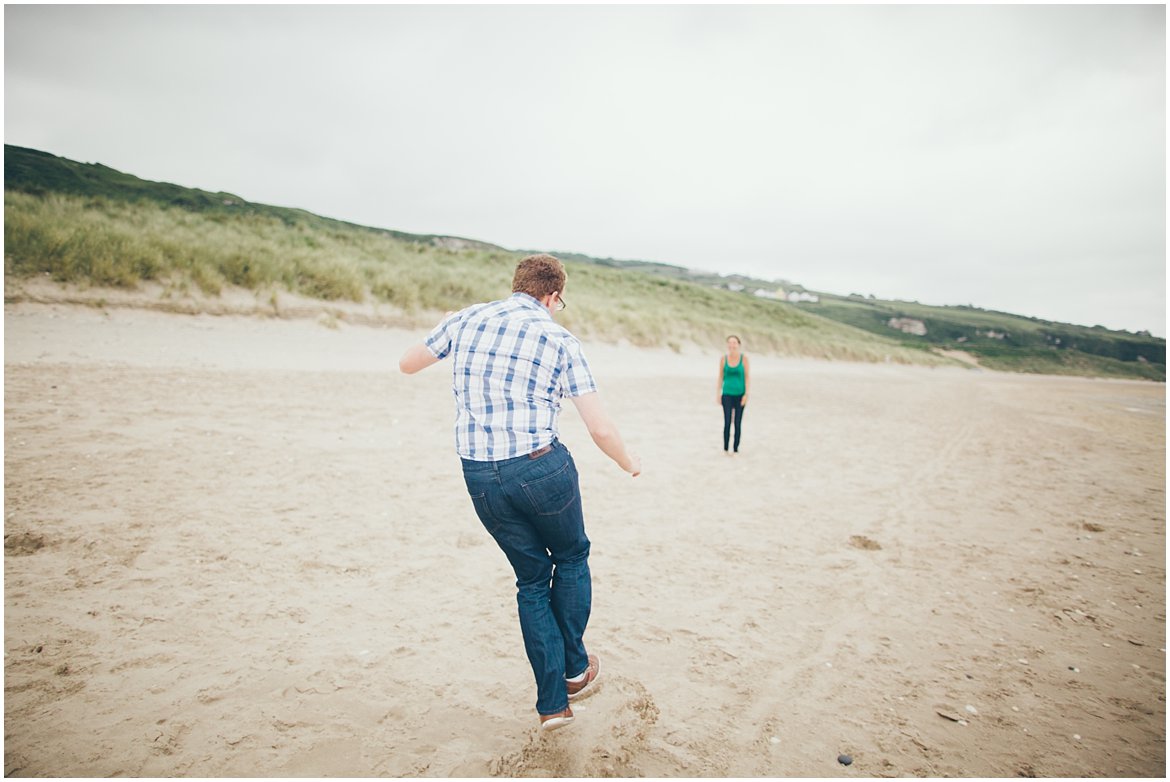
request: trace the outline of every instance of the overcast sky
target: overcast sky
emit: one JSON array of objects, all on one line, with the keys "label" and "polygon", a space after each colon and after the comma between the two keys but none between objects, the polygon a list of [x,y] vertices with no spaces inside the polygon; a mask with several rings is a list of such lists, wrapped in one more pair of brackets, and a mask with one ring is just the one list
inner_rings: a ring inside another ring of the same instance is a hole
[{"label": "overcast sky", "polygon": [[513,249],[562,250],[788,280],[820,291],[978,306],[1068,322],[1165,333],[1166,37],[1164,6],[350,6],[4,6],[5,20],[5,141],[130,173],[380,227],[481,239]]}]

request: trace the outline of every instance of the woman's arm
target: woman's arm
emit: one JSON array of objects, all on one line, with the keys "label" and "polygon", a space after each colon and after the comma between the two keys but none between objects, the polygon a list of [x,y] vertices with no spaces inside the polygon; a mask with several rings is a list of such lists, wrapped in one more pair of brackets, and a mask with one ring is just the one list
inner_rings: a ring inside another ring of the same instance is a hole
[{"label": "woman's arm", "polygon": [[717,380],[717,404],[721,406],[722,404],[722,392],[724,377],[724,359],[721,357],[719,361],[719,368]]},{"label": "woman's arm", "polygon": [[742,361],[744,372],[745,391],[741,402],[741,406],[746,406],[750,390],[750,363],[748,357],[744,354]]}]

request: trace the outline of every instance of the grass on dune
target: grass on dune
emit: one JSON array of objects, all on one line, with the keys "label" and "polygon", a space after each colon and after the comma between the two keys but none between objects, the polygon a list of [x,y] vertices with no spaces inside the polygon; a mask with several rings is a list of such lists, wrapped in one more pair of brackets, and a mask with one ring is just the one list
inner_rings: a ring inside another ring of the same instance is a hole
[{"label": "grass on dune", "polygon": [[[452,250],[359,227],[291,223],[270,215],[198,212],[151,202],[56,194],[36,195],[9,190],[5,195],[5,273],[15,279],[48,273],[57,282],[131,290],[144,281],[155,281],[178,291],[194,289],[212,297],[233,286],[259,292],[287,292],[324,301],[385,302],[422,323],[425,316],[505,296],[519,255],[501,250]],[[944,364],[937,356],[799,310],[794,306],[631,271],[566,260],[569,277],[565,295],[571,306],[559,318],[580,336],[645,346],[720,345],[727,334],[738,333],[755,352],[854,360]]]},{"label": "grass on dune", "polygon": [[[194,212],[151,204],[57,195],[42,197],[9,191],[5,195],[5,272],[16,277],[47,272],[55,281],[130,289],[143,280],[193,286],[212,296],[230,285],[253,290],[283,290],[317,299],[363,301],[371,297],[409,310],[441,308],[452,296],[471,295],[488,282],[482,269],[454,262],[447,251],[404,242],[371,232],[290,225],[266,214],[233,216]],[[416,273],[425,265],[429,274]]]}]

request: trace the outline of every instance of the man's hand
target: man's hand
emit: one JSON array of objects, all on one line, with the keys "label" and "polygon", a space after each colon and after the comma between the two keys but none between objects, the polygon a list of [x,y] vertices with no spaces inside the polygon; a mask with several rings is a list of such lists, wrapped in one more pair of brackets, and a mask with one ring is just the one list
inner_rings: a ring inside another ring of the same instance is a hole
[{"label": "man's hand", "polygon": [[638,477],[641,473],[642,466],[640,457],[634,454],[630,454],[630,466],[625,471],[629,473],[633,477]]}]

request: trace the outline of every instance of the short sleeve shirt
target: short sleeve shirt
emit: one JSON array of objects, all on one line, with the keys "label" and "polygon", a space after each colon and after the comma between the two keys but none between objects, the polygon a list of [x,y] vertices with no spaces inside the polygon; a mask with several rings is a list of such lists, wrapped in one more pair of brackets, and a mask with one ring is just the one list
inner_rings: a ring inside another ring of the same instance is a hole
[{"label": "short sleeve shirt", "polygon": [[455,431],[457,452],[465,459],[477,461],[498,461],[524,455],[550,444],[557,435],[557,419],[561,398],[580,396],[598,390],[578,339],[554,321],[547,309],[527,293],[515,293],[507,299],[472,306],[446,317],[427,337],[424,344],[439,360],[453,356],[452,373],[456,412]]}]

